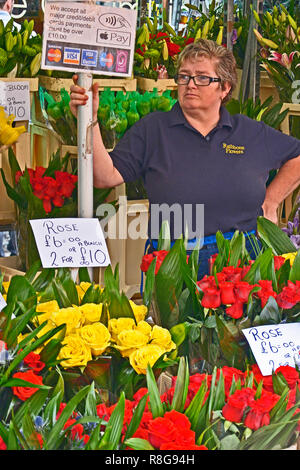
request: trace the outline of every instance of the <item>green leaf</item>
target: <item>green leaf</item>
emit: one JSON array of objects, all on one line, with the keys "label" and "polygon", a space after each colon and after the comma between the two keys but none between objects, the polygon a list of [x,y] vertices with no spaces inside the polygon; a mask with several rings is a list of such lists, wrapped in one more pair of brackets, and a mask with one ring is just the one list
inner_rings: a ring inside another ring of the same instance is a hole
[{"label": "green leaf", "polygon": [[234,434],[229,434],[231,435],[226,436],[220,440],[220,450],[238,450],[238,449],[240,442],[239,438]]},{"label": "green leaf", "polygon": [[[108,443],[106,449],[107,450],[116,450],[120,442],[121,435],[123,426],[125,407],[125,396],[124,392],[122,392],[117,404],[111,415],[108,423],[109,435]],[[103,437],[105,440],[105,434],[107,430],[106,430]]]},{"label": "green leaf", "polygon": [[131,438],[127,440],[126,439],[125,443],[127,446],[134,450],[155,450],[147,440],[136,438]]},{"label": "green leaf", "polygon": [[[148,393],[142,397],[142,398],[135,409],[131,420],[128,427],[124,438],[124,442],[125,442],[132,437],[138,428],[140,424],[146,405],[148,397]],[[124,443],[122,447],[121,450],[124,446]]]},{"label": "green leaf", "polygon": [[241,370],[244,368],[245,364],[246,355],[244,350],[238,343],[236,339],[232,334],[228,327],[227,323],[220,317],[217,314],[215,315],[216,321],[219,341],[222,352],[228,363],[232,367],[240,368]]},{"label": "green leaf", "polygon": [[260,323],[261,325],[274,324],[279,324],[281,321],[281,316],[279,308],[277,303],[274,297],[270,296],[266,304],[262,310],[259,316]]},{"label": "green leaf", "polygon": [[155,418],[163,416],[164,412],[159,392],[153,372],[150,366],[148,364],[147,368],[147,372],[146,375],[147,385],[149,396],[150,406],[153,417],[155,420]]},{"label": "green leaf", "polygon": [[290,270],[289,280],[293,282],[300,280],[300,251],[299,249]]},{"label": "green leaf", "polygon": [[189,369],[188,362],[184,357],[180,357],[178,371],[177,376],[174,393],[171,405],[171,409],[175,410],[182,413],[184,410],[188,391],[189,381]]},{"label": "green leaf", "polygon": [[147,272],[146,276],[145,273],[143,274],[145,277],[145,285],[143,295],[143,304],[149,308],[151,304],[152,297],[155,281],[155,274],[156,260],[156,256],[151,263],[147,271]]},{"label": "green leaf", "polygon": [[70,399],[66,406],[63,410],[60,416],[50,431],[47,438],[47,450],[55,450],[57,447],[57,443],[60,437],[60,433],[61,433],[65,424],[74,411],[78,405],[86,396],[89,392],[91,386],[86,386],[79,391],[75,396]]},{"label": "green leaf", "polygon": [[8,197],[14,201],[18,206],[21,209],[26,210],[27,206],[27,202],[15,189],[10,186],[5,177],[5,174],[2,168],[0,169],[4,185],[5,186]]},{"label": "green leaf", "polygon": [[275,255],[281,255],[286,253],[295,252],[295,247],[291,241],[286,233],[281,230],[278,226],[274,224],[269,220],[261,216],[257,218],[257,230],[260,238],[265,242],[268,247],[270,247]]}]

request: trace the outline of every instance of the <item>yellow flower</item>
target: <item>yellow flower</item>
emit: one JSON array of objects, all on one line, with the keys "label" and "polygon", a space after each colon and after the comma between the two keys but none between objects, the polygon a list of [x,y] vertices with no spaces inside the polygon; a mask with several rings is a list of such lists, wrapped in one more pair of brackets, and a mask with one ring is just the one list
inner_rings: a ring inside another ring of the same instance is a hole
[{"label": "yellow flower", "polygon": [[3,299],[6,301],[7,299],[7,294],[2,294]]},{"label": "yellow flower", "polygon": [[161,347],[155,344],[148,344],[132,352],[129,358],[130,363],[134,370],[139,374],[146,374],[148,363],[152,367],[161,355],[165,353],[165,350]]},{"label": "yellow flower", "polygon": [[58,304],[56,300],[52,300],[47,302],[41,303],[36,306],[36,312],[40,312],[42,313],[36,316],[37,323],[38,325],[49,319],[51,317],[52,313],[57,311],[60,309]]},{"label": "yellow flower", "polygon": [[54,322],[56,326],[58,326],[64,323],[66,324],[66,335],[68,335],[76,332],[76,330],[82,326],[84,322],[84,317],[79,307],[75,306],[71,307],[63,308],[56,312],[52,312],[50,319]]},{"label": "yellow flower", "polygon": [[135,330],[137,330],[144,334],[148,337],[148,341],[150,340],[152,329],[151,325],[145,321],[140,321],[135,328]]},{"label": "yellow flower", "polygon": [[78,285],[76,285],[78,296],[80,303],[85,294],[88,289],[92,284],[88,282],[82,282]]},{"label": "yellow flower", "polygon": [[135,304],[132,300],[129,300],[129,302],[133,311],[136,321],[139,322],[145,319],[146,315],[148,311],[147,307],[144,305],[139,305]]},{"label": "yellow flower", "polygon": [[108,328],[111,334],[113,340],[117,339],[119,333],[125,330],[130,330],[135,328],[135,323],[134,319],[130,318],[122,317],[120,318],[114,318],[109,320],[108,324]]},{"label": "yellow flower", "polygon": [[128,357],[134,350],[143,346],[147,344],[149,339],[146,335],[137,330],[126,330],[121,332],[120,332],[117,338],[117,343],[115,346],[116,349],[118,349],[123,357]]},{"label": "yellow flower", "polygon": [[[37,339],[41,337],[48,332],[54,329],[55,328],[55,324],[49,320],[46,324],[36,335]],[[59,339],[61,332],[58,332],[38,348],[33,351],[38,354],[40,353],[40,352],[48,342],[52,339]],[[20,343],[28,334],[24,335],[20,334],[17,339],[18,343]],[[31,343],[35,341],[35,337],[29,342]]]},{"label": "yellow flower", "polygon": [[91,349],[91,353],[95,356],[98,356],[102,354],[110,344],[110,340],[111,336],[107,328],[101,323],[95,323],[93,324],[85,325],[79,330],[79,334],[87,346]]},{"label": "yellow flower", "polygon": [[63,346],[60,351],[58,357],[59,360],[63,359],[60,364],[64,368],[74,367],[79,366],[87,366],[88,361],[92,360],[91,350],[86,344],[82,338],[77,334],[72,334],[65,337],[63,341]]},{"label": "yellow flower", "polygon": [[101,304],[88,303],[84,304],[79,307],[84,317],[84,323],[85,325],[100,321],[102,310],[103,305]]},{"label": "yellow flower", "polygon": [[280,255],[283,257],[287,260],[288,258],[290,261],[290,265],[292,266],[294,262],[295,258],[297,254],[297,252],[291,252],[293,253],[288,253]]},{"label": "yellow flower", "polygon": [[10,285],[10,281],[4,281],[2,282],[2,286],[7,294],[9,286]]},{"label": "yellow flower", "polygon": [[[89,282],[85,282],[81,281],[79,285],[76,285],[76,289],[78,294],[79,302],[81,302],[81,301],[84,296],[86,292],[92,284]],[[99,287],[101,292],[104,289],[100,287],[99,284],[95,284],[94,287],[95,288]]]},{"label": "yellow flower", "polygon": [[151,344],[155,344],[164,348],[166,352],[168,352],[176,348],[175,344],[172,340],[170,332],[166,329],[156,325],[154,325],[151,335]]}]

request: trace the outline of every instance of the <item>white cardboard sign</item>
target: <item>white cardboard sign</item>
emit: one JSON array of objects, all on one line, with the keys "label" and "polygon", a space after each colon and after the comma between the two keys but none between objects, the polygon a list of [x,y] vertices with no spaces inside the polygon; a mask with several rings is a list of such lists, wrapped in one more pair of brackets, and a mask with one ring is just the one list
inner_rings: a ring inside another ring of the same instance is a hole
[{"label": "white cardboard sign", "polygon": [[101,225],[97,218],[55,218],[51,219],[34,219],[29,221],[31,225],[43,267],[48,268],[69,267],[69,268],[92,267],[102,267],[110,265],[110,259]]},{"label": "white cardboard sign", "polygon": [[45,5],[43,36],[42,69],[63,70],[78,72],[89,72],[100,75],[119,76],[130,77],[132,73],[136,28],[137,10],[76,2],[58,2],[48,1]]},{"label": "white cardboard sign", "polygon": [[8,115],[13,114],[15,117],[15,121],[30,121],[30,87],[28,81],[17,81],[13,82],[5,81],[0,81],[0,106],[4,107],[5,111]]},{"label": "white cardboard sign", "polygon": [[295,368],[295,360],[299,361],[300,343],[300,323],[285,323],[281,324],[257,326],[242,330],[247,340],[254,355],[260,370],[263,376],[269,375],[280,366],[284,366],[288,365]]},{"label": "white cardboard sign", "polygon": [[7,304],[2,295],[0,293],[0,311],[2,311],[7,305]]}]

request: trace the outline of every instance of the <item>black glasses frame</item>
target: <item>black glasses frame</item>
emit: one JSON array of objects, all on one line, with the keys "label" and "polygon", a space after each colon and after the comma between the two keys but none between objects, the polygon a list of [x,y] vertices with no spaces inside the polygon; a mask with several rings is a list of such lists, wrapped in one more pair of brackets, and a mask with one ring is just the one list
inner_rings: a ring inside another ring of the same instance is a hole
[{"label": "black glasses frame", "polygon": [[[180,85],[188,85],[192,78],[195,85],[196,86],[208,86],[213,82],[221,82],[221,80],[220,78],[205,76],[207,75],[197,75],[193,76],[182,74],[176,74],[174,77],[175,82]],[[201,85],[195,82],[195,77],[201,77],[209,79],[209,83],[206,85]],[[187,83],[178,83],[178,76],[180,75],[184,75],[182,76],[188,77],[188,79]]]}]

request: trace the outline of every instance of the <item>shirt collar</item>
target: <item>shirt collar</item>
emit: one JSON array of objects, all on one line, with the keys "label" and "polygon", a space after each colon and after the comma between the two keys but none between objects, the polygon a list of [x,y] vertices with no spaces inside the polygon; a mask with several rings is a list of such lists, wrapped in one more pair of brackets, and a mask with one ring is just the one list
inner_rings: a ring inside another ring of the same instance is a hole
[{"label": "shirt collar", "polygon": [[[177,101],[169,113],[169,125],[170,127],[178,125],[184,125],[188,124],[186,119],[183,113],[178,101]],[[216,127],[219,128],[224,127],[228,127],[232,128],[233,126],[230,113],[228,111],[224,106],[222,106],[220,112],[220,119]]]}]

